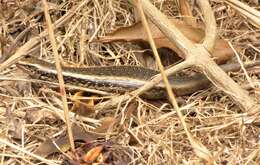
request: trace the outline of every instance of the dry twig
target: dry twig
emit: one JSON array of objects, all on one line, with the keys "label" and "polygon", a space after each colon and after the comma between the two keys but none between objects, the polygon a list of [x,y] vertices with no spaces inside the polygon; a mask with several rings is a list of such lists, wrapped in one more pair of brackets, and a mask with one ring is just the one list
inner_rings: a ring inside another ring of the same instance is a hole
[{"label": "dry twig", "polygon": [[44,12],[47,24],[47,27],[49,36],[53,51],[55,59],[55,63],[58,75],[58,79],[60,87],[60,91],[63,104],[65,120],[66,120],[67,129],[70,145],[73,152],[75,152],[75,148],[74,141],[73,137],[71,124],[69,116],[69,110],[67,100],[66,93],[63,76],[62,74],[62,70],[60,62],[59,57],[57,46],[55,39],[53,27],[50,16],[48,10],[48,5],[46,0],[42,0],[44,8]]}]

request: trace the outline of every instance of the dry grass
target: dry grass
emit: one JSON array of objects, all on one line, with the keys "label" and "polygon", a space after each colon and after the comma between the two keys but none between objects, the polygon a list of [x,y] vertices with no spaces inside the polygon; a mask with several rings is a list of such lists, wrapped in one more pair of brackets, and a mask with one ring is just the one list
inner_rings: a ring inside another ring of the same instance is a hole
[{"label": "dry grass", "polygon": [[[106,130],[108,135],[99,142],[109,144],[112,159],[109,163],[150,164],[200,164],[205,162],[196,156],[180,123],[178,116],[170,104],[166,101],[148,101],[137,97],[125,104],[112,109],[103,108],[102,112],[93,113],[86,117],[79,117],[71,116],[71,121],[79,125],[84,125],[88,131],[97,126],[106,117],[115,117],[113,127]],[[36,87],[28,81],[26,75],[13,65],[2,72],[0,78],[0,160],[1,164],[34,164],[39,160],[48,164],[59,163],[64,160],[64,154],[56,154],[47,160],[38,157],[32,153],[44,139],[57,137],[66,132],[62,110],[62,102],[58,93],[47,86]],[[137,13],[127,0],[97,0],[89,1],[75,12],[71,9],[83,2],[53,0],[49,4],[52,23],[68,12],[76,13],[63,25],[56,28],[55,35],[59,53],[63,63],[80,66],[103,65],[141,65],[140,54],[143,50],[133,43],[114,43],[108,44],[87,42],[123,26],[129,26],[139,19]],[[185,115],[185,121],[194,136],[203,143],[214,156],[215,160],[218,164],[260,164],[260,130],[259,125],[246,124],[242,121],[240,108],[227,96],[213,87],[188,96],[178,98],[180,109]],[[43,11],[42,2],[38,0],[10,1],[5,0],[0,5],[0,15],[1,19],[0,26],[0,61],[10,57],[22,45],[43,31],[47,29]],[[256,28],[227,5],[218,1],[212,1],[212,5],[217,20],[219,35],[228,40],[239,50],[239,58],[244,62],[253,61],[260,56],[260,30]],[[41,42],[28,53],[54,62],[52,48],[48,37],[42,37]],[[166,14],[172,16],[179,16],[173,0],[164,0],[154,3]],[[243,71],[230,74],[239,83],[246,86],[249,82]],[[259,102],[260,98],[259,88],[250,89],[251,96]],[[249,75],[250,81],[260,84],[258,72]],[[260,11],[259,4],[252,0],[244,2]],[[200,19],[199,10],[195,7],[195,15]],[[36,112],[45,112],[38,115],[32,115]],[[69,107],[72,102],[69,98]],[[237,61],[236,56],[232,61]]]}]

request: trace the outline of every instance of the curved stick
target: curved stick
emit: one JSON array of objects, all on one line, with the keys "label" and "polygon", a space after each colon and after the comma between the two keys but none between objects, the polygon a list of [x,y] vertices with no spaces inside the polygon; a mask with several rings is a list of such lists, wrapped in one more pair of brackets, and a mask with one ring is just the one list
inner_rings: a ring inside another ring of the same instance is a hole
[{"label": "curved stick", "polygon": [[217,36],[216,20],[215,19],[213,11],[211,10],[209,2],[206,0],[198,0],[198,3],[203,13],[203,15],[205,19],[205,26],[206,24],[205,32],[205,36],[204,40],[202,44],[209,52],[211,52],[213,51]]},{"label": "curved stick", "polygon": [[147,0],[140,0],[145,13],[148,17],[165,35],[181,49],[186,56],[186,60],[192,60],[195,66],[201,69],[211,81],[213,84],[231,96],[241,107],[245,112],[251,112],[255,113],[259,111],[260,107],[249,95],[248,92],[243,89],[228,76],[210,57],[209,52],[201,45],[195,45],[188,40],[167,18],[164,14],[163,14],[154,6]]}]

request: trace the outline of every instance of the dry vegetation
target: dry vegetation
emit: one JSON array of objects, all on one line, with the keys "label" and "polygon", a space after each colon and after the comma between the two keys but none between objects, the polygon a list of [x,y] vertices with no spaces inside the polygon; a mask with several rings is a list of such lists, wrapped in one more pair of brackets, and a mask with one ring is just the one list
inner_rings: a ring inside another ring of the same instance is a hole
[{"label": "dry vegetation", "polygon": [[[195,153],[175,111],[167,100],[147,100],[137,97],[112,108],[103,107],[96,110],[93,106],[112,97],[118,97],[113,95],[105,96],[91,94],[85,95],[91,98],[84,105],[73,103],[73,92],[69,91],[67,93],[69,108],[74,110],[83,109],[84,116],[71,114],[70,118],[73,125],[78,125],[73,127],[76,139],[82,141],[76,143],[76,154],[69,151],[62,153],[55,153],[57,149],[51,148],[50,154],[37,157],[35,151],[41,152],[38,146],[48,138],[54,139],[62,137],[67,133],[63,111],[62,101],[58,91],[50,88],[45,84],[37,84],[13,64],[1,72],[0,80],[0,164],[34,164],[40,161],[49,164],[59,164],[65,161],[76,164],[78,154],[78,160],[86,159],[90,161],[89,155],[94,156],[88,150],[93,150],[109,164],[199,164],[207,162]],[[49,13],[53,23],[63,17],[65,21],[55,26],[55,36],[59,54],[64,65],[82,66],[105,65],[142,65],[157,69],[154,59],[143,50],[137,43],[123,42],[99,43],[91,41],[114,31],[120,27],[132,25],[140,19],[136,10],[127,0],[96,0],[72,1],[50,0],[49,5]],[[213,156],[214,160],[217,164],[260,164],[260,130],[259,123],[245,123],[241,117],[244,113],[229,96],[215,87],[211,87],[188,96],[178,97],[179,106],[184,115],[185,121],[196,140],[201,142]],[[38,0],[1,0],[0,5],[0,59],[1,63],[15,54],[26,43],[32,48],[24,49],[23,54],[28,54],[54,62],[53,52],[47,30],[42,1]],[[234,46],[239,53],[239,59],[243,62],[253,61],[260,57],[260,30],[225,3],[218,0],[212,0],[211,4],[215,15],[218,29],[218,34],[221,38],[226,39]],[[259,103],[260,97],[259,82],[259,67],[248,71],[248,76],[242,71],[229,73],[235,81],[248,89],[252,98]],[[158,0],[153,3],[164,13],[169,16],[179,17],[178,9],[174,0]],[[249,6],[260,10],[260,2],[253,0],[242,0]],[[199,8],[191,2],[194,14],[200,23],[202,18]],[[78,127],[84,128],[88,133],[77,133]],[[238,58],[234,56],[230,61],[237,62]],[[64,152],[69,143],[62,145]],[[249,81],[255,85],[254,89],[250,86]],[[189,74],[191,70],[186,70],[184,74]],[[163,64],[168,62],[163,59]]]}]

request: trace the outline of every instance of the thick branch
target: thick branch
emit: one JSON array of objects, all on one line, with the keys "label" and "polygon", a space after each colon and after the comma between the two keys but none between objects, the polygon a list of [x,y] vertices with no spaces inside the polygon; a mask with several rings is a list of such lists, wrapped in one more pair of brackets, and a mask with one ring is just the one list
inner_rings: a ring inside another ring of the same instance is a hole
[{"label": "thick branch", "polygon": [[183,51],[186,56],[186,60],[188,59],[192,59],[197,67],[199,67],[216,86],[221,89],[228,94],[246,111],[252,110],[255,112],[259,110],[260,106],[255,103],[245,90],[244,90],[229,77],[210,57],[210,55],[206,49],[201,45],[195,45],[188,40],[167,18],[164,14],[163,14],[154,6],[147,0],[140,0],[143,7],[144,11],[150,20],[173,42]]},{"label": "thick branch", "polygon": [[213,51],[217,36],[217,32],[216,23],[213,11],[211,10],[209,2],[205,0],[199,0],[198,3],[202,9],[203,15],[205,18],[206,27],[205,30],[205,37],[203,43],[204,47],[210,52],[212,52]]}]

